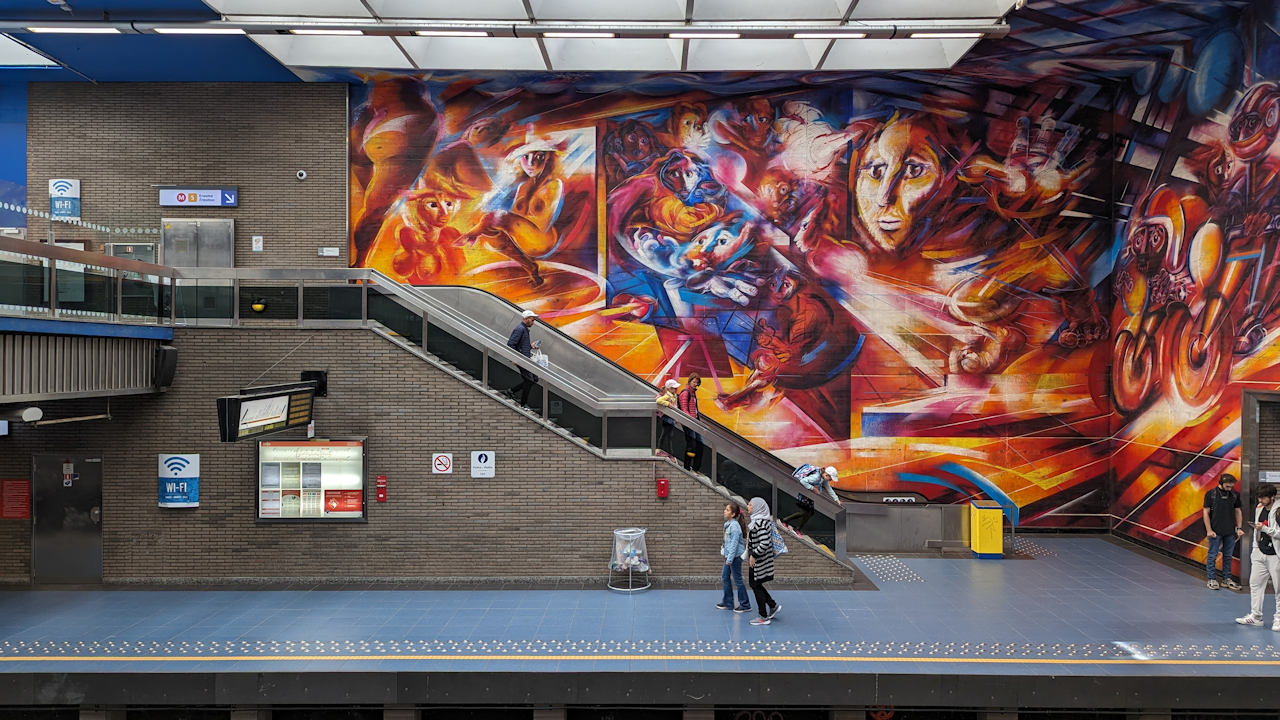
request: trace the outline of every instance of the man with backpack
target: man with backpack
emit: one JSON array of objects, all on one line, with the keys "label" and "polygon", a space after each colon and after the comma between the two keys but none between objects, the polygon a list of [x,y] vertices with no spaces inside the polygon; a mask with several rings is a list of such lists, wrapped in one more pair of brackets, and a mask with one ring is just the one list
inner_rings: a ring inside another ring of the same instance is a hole
[{"label": "man with backpack", "polygon": [[[1242,508],[1239,493],[1235,491],[1236,477],[1224,473],[1219,478],[1218,486],[1205,493],[1202,514],[1208,542],[1208,551],[1206,560],[1207,588],[1214,590],[1224,586],[1232,590],[1238,590],[1242,587],[1231,576],[1232,562],[1238,538],[1243,536]],[[1217,557],[1220,553],[1222,557],[1221,582],[1217,579]]]}]

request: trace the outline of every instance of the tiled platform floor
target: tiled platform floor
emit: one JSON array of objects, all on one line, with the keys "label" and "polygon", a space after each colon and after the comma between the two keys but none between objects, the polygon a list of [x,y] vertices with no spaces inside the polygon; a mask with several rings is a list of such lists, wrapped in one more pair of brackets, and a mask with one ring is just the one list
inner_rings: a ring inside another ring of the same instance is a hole
[{"label": "tiled platform floor", "polygon": [[[784,607],[772,626],[749,626],[753,616],[714,609],[718,591],[654,590],[627,596],[599,589],[551,590],[0,590],[0,673],[395,672],[764,672],[1055,675],[1280,675],[1280,633],[1236,625],[1232,619],[1248,611],[1248,594],[1207,590],[1197,573],[1098,537],[1035,537],[1019,549],[1028,559],[863,558],[858,561],[881,591],[781,590],[776,595]],[[1268,623],[1275,600],[1267,597]]]}]

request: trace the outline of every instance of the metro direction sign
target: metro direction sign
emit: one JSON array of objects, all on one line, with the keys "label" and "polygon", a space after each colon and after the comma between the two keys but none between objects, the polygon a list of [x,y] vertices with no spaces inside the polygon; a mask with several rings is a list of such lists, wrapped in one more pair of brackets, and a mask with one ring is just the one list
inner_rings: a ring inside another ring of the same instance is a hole
[{"label": "metro direction sign", "polygon": [[238,187],[166,187],[159,189],[159,206],[164,207],[238,207]]}]

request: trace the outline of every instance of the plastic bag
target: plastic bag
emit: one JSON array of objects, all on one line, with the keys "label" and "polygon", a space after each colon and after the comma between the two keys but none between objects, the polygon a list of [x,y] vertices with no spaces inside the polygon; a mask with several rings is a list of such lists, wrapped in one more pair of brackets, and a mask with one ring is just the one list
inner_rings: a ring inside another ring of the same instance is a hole
[{"label": "plastic bag", "polygon": [[549,368],[549,357],[540,350],[534,350],[531,357],[534,363],[535,363],[543,368]]}]

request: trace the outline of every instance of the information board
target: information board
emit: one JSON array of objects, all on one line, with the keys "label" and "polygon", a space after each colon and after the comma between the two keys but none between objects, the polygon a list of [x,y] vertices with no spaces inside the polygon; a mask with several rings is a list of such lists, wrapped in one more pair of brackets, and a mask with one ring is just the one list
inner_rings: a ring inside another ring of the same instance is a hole
[{"label": "information board", "polygon": [[348,439],[258,441],[258,521],[357,521],[366,519],[365,492],[364,438]]},{"label": "information board", "polygon": [[315,392],[315,382],[306,382],[260,388],[241,389],[241,395],[217,398],[220,441],[233,442],[305,426],[311,423]]}]

